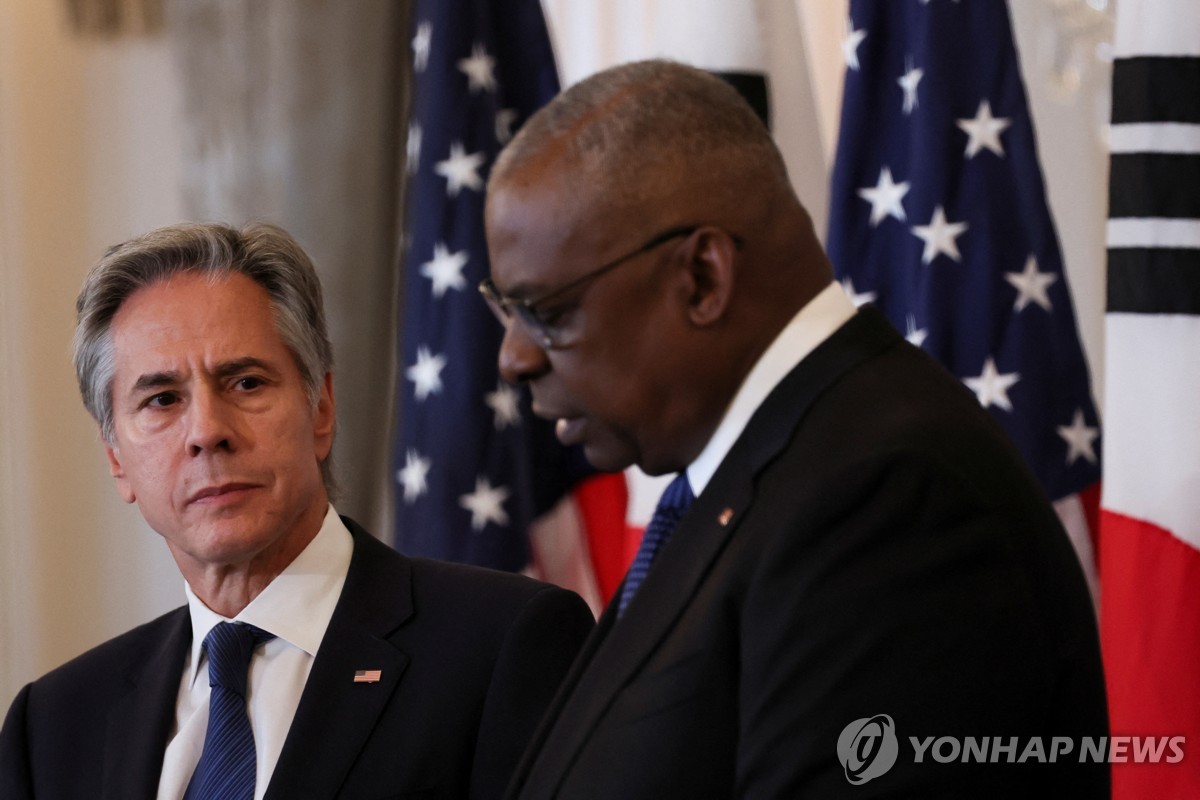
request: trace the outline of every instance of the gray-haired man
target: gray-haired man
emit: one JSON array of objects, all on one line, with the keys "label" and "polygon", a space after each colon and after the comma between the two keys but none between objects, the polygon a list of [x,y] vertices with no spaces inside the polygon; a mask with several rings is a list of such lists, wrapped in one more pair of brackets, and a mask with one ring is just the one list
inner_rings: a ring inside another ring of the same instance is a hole
[{"label": "gray-haired man", "polygon": [[592,621],[577,596],[521,577],[403,557],[333,510],[329,455],[336,424],[330,353],[318,278],[307,256],[287,233],[272,226],[181,225],[158,230],[115,247],[92,268],[78,301],[75,362],[84,403],[98,422],[117,491],[163,536],[186,582],[187,605],[97,647],[26,687],[16,698],[0,733],[0,796],[5,798],[384,797],[415,791],[435,797],[498,796],[522,748]]}]

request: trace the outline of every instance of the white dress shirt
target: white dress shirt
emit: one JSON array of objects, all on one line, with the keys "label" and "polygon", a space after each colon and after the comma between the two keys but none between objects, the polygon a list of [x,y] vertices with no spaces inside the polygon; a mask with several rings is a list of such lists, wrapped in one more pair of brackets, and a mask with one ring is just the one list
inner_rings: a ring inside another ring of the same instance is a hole
[{"label": "white dress shirt", "polygon": [[754,413],[770,393],[797,364],[853,316],[857,310],[839,283],[832,282],[799,310],[760,357],[747,375],[714,433],[699,456],[687,468],[688,481],[695,496],[699,496],[746,426]]},{"label": "white dress shirt", "polygon": [[[248,672],[247,711],[255,742],[257,764],[255,798],[262,799],[288,733],[313,662],[344,585],[353,549],[352,536],[330,505],[318,534],[292,563],[234,618],[272,633],[276,637],[254,651]],[[157,797],[161,800],[181,799],[202,754],[209,713],[209,687],[207,661],[201,646],[212,627],[226,619],[205,606],[185,583],[193,634],[191,650],[185,663],[177,699],[174,729],[166,749]]]}]

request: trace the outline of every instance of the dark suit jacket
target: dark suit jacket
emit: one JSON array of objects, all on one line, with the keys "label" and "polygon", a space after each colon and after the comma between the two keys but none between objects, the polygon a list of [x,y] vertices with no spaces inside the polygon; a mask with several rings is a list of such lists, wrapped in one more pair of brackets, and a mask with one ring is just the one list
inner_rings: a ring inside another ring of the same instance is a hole
[{"label": "dark suit jacket", "polygon": [[[620,622],[609,607],[572,668],[516,773],[510,798],[880,797],[945,797],[1108,796],[1108,767],[1075,763],[1079,740],[1068,764],[937,764],[928,749],[919,765],[909,737],[1022,737],[1019,757],[1029,736],[1055,737],[1106,736],[1107,718],[1095,620],[1079,565],[1054,513],[1010,444],[968,391],[924,354],[908,345],[875,310],[865,308],[797,366],[765,401],[670,539]],[[859,785],[850,784],[836,749],[846,725],[879,714],[893,718],[899,746],[897,762],[887,773]]]},{"label": "dark suit jacket", "polygon": [[[588,608],[576,595],[517,575],[404,557],[347,520],[355,541],[346,583],[314,663],[266,796],[278,800],[300,798],[499,797],[523,748],[593,622]],[[191,631],[185,606],[95,648],[22,689],[0,731],[0,797],[9,800],[28,797],[130,800],[155,797]],[[357,669],[382,670],[379,683],[353,683]]]}]

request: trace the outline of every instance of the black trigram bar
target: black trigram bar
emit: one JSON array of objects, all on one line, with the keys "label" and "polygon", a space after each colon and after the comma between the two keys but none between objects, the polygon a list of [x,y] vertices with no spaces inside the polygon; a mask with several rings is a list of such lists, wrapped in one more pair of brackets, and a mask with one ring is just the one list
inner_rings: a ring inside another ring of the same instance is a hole
[{"label": "black trigram bar", "polygon": [[1200,315],[1200,250],[1187,248],[1111,248],[1108,252],[1107,291],[1107,311],[1149,314],[1181,314]]},{"label": "black trigram bar", "polygon": [[1115,60],[1113,74],[1112,123],[1170,122],[1200,123],[1200,105],[1195,100],[1195,93],[1200,85],[1200,57],[1172,56],[1142,56]]}]

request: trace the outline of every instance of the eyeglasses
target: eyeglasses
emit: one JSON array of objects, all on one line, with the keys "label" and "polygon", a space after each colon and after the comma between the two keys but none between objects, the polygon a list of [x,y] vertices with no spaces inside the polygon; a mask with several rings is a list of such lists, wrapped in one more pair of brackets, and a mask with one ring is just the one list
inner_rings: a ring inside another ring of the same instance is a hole
[{"label": "eyeglasses", "polygon": [[567,332],[561,322],[570,307],[555,308],[552,301],[563,296],[572,290],[586,285],[621,265],[674,239],[691,235],[701,226],[672,227],[656,235],[647,242],[633,251],[601,266],[561,286],[533,298],[516,298],[505,295],[498,290],[490,278],[483,279],[478,288],[499,321],[507,328],[514,317],[520,320],[544,349],[559,349],[571,346]]}]

